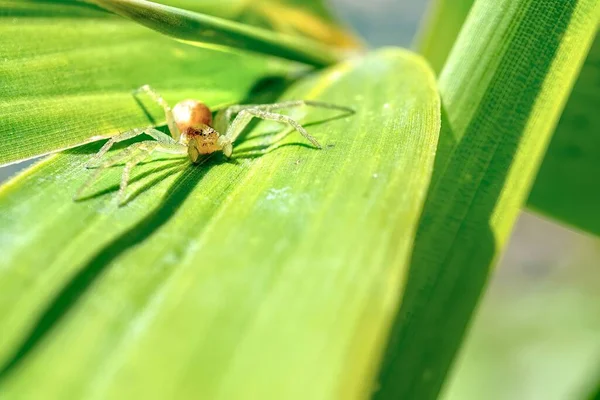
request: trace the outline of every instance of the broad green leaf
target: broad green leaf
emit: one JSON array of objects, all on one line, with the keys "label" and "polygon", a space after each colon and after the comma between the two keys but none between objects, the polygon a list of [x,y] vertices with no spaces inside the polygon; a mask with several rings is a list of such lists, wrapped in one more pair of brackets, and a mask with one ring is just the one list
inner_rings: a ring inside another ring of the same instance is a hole
[{"label": "broad green leaf", "polygon": [[[129,203],[117,208],[114,197],[122,168],[113,168],[91,189],[87,200],[75,203],[70,198],[90,174],[82,166],[99,146],[94,144],[55,155],[11,181],[0,190],[0,233],[3,245],[0,284],[0,358],[4,366],[0,381],[3,398],[75,398],[342,399],[368,396],[399,299],[416,228],[431,175],[440,121],[439,100],[432,71],[419,57],[403,50],[387,49],[304,78],[285,93],[284,98],[313,98],[355,107],[355,115],[310,109],[289,110],[325,147],[321,151],[306,145],[296,133],[277,143],[272,124],[258,124],[236,148],[231,162],[216,156],[196,167],[172,158],[146,163],[135,175]],[[257,150],[269,144],[269,151],[257,154]]]},{"label": "broad green leaf", "polygon": [[94,3],[155,30],[178,39],[187,43],[204,47],[209,46],[222,46],[271,55],[317,66],[323,66],[335,63],[350,55],[349,50],[325,45],[317,41],[295,35],[284,34],[212,16],[162,4],[155,3],[144,0],[90,0]]},{"label": "broad green leaf", "polygon": [[[600,203],[600,187],[597,183],[600,172],[600,119],[596,108],[600,101],[600,39],[597,38],[590,51],[554,134],[532,188],[527,204],[529,208],[591,233],[600,235],[600,213],[597,208]],[[418,43],[419,50],[430,62],[437,73],[441,70],[472,5],[474,0],[437,0],[432,3],[429,16],[423,26]]]},{"label": "broad green leaf", "polygon": [[432,182],[419,228],[401,309],[396,321],[380,377],[377,399],[432,399],[436,398],[494,262],[503,249],[517,214],[525,201],[550,137],[595,34],[600,6],[596,0],[575,0],[549,3],[532,0],[477,0],[474,5],[440,76],[439,83],[442,101],[442,129]]},{"label": "broad green leaf", "polygon": [[164,122],[164,112],[155,105],[141,98],[142,105],[132,96],[131,91],[143,84],[150,84],[160,91],[166,99],[172,102],[188,97],[199,98],[212,107],[239,102],[248,97],[253,88],[260,80],[290,74],[293,65],[272,59],[229,52],[201,49],[179,43],[121,18],[85,5],[20,0],[16,1],[0,0],[0,47],[4,61],[0,65],[0,116],[0,165],[75,146],[136,127]]},{"label": "broad green leaf", "polygon": [[530,208],[579,228],[600,236],[600,114],[598,110],[600,103],[600,38],[597,37],[585,62],[553,137],[532,189],[528,202]]}]

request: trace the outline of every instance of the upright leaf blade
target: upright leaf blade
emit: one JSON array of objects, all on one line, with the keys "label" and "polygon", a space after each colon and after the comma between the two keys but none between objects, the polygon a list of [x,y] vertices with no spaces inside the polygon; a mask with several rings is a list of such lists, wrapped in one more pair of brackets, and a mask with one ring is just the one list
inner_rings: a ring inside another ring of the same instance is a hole
[{"label": "upright leaf blade", "polygon": [[[390,323],[396,310],[413,239],[432,170],[440,119],[439,99],[431,70],[419,57],[405,51],[389,49],[335,67],[304,80],[285,94],[287,98],[314,98],[356,107],[356,115],[337,116],[322,110],[290,110],[295,118],[301,119],[326,148],[321,151],[298,144],[294,135],[256,159],[253,148],[269,142],[272,124],[260,125],[235,150],[233,163],[218,158],[173,174],[173,160],[146,164],[136,176],[135,198],[120,209],[111,200],[121,169],[113,169],[95,186],[93,198],[77,204],[69,199],[89,174],[81,166],[97,147],[91,146],[57,155],[9,183],[0,192],[0,234],[5,242],[0,280],[0,357],[4,368],[0,378],[1,391],[7,399],[22,397],[68,398],[197,398],[224,399],[270,398],[303,399],[368,397]],[[61,367],[54,375],[47,372],[59,362]]]},{"label": "upright leaf blade", "polygon": [[380,377],[380,390],[376,395],[376,399],[432,399],[436,397],[464,334],[467,325],[494,261],[503,249],[519,209],[523,205],[549,139],[595,33],[600,3],[594,0],[578,0],[548,3],[531,0],[504,0],[491,3],[485,0],[478,0],[474,5],[439,79],[442,102],[442,129],[432,184],[420,224],[404,298]]},{"label": "upright leaf blade", "polygon": [[[600,171],[600,119],[597,112],[597,104],[600,104],[600,38],[597,37],[590,51],[548,148],[527,202],[527,206],[531,209],[593,234],[600,235],[600,213],[597,208],[600,203],[600,187],[596,184]],[[474,0],[435,0],[432,4],[429,16],[422,27],[418,44],[419,51],[429,60],[436,72],[441,71],[456,38],[466,18]]]},{"label": "upright leaf blade", "polygon": [[164,111],[150,102],[137,102],[130,91],[144,84],[149,84],[157,88],[166,99],[172,102],[188,97],[201,99],[213,108],[240,101],[248,96],[253,86],[261,79],[288,74],[294,67],[290,64],[266,58],[197,48],[178,43],[123,19],[87,6],[68,2],[55,4],[36,1],[14,1],[0,0],[0,45],[5,59],[0,66],[0,113],[2,120],[0,127],[0,165],[75,146],[133,128],[164,122]]}]

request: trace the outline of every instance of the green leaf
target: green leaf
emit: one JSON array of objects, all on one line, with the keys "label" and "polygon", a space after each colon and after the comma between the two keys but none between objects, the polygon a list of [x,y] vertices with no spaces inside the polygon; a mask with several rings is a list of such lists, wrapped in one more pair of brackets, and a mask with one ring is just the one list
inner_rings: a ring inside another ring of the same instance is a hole
[{"label": "green leaf", "polygon": [[212,16],[144,0],[89,0],[116,13],[131,19],[143,25],[188,43],[200,46],[224,46],[271,55],[316,66],[324,66],[332,64],[348,57],[351,53],[347,50],[325,45],[313,40],[299,36],[283,34],[263,29]]},{"label": "green leaf", "polygon": [[419,51],[430,63],[436,74],[441,72],[459,33],[475,0],[431,0],[426,17],[418,33],[416,43],[416,47]]},{"label": "green leaf", "polygon": [[0,0],[0,47],[3,51],[4,60],[0,65],[0,113],[3,117],[0,127],[0,165],[75,146],[136,127],[164,122],[164,112],[152,103],[142,102],[146,109],[132,96],[131,91],[143,84],[151,84],[172,102],[188,97],[201,99],[211,107],[218,107],[245,99],[259,80],[288,75],[293,71],[293,66],[274,59],[198,48],[181,44],[133,23],[86,5],[19,0],[15,1]]},{"label": "green leaf", "polygon": [[596,235],[600,236],[600,117],[598,110],[600,102],[600,38],[597,37],[585,62],[553,137],[527,202],[530,208]]},{"label": "green leaf", "polygon": [[433,399],[437,396],[494,262],[503,249],[520,208],[524,203],[553,130],[595,34],[600,3],[595,0],[576,0],[547,3],[534,0],[477,0],[439,78],[442,103],[442,129],[432,182],[418,232],[404,298],[394,328],[380,377],[380,388],[376,399]]},{"label": "green leaf", "polygon": [[315,98],[356,108],[354,115],[311,109],[290,110],[325,147],[321,151],[306,145],[299,135],[292,135],[257,157],[256,149],[274,141],[272,124],[259,123],[235,149],[233,161],[215,157],[197,167],[174,159],[148,162],[135,174],[131,200],[121,209],[114,204],[121,168],[112,168],[91,190],[89,200],[75,203],[70,199],[89,174],[82,166],[99,147],[94,144],[54,156],[16,178],[0,189],[0,232],[3,244],[3,267],[0,272],[0,358],[4,365],[0,381],[3,398],[196,398],[217,399],[275,398],[286,399],[354,398],[368,396],[389,328],[396,311],[417,224],[432,171],[440,120],[439,100],[432,72],[421,58],[403,50],[388,49],[334,67],[300,81],[285,94],[284,98]]},{"label": "green leaf", "polygon": [[[600,102],[600,39],[597,38],[590,51],[549,146],[531,191],[527,206],[531,209],[593,234],[600,235],[600,213],[597,208],[600,203],[600,187],[597,183],[600,172],[600,118],[597,111],[597,106]],[[436,0],[432,4],[429,16],[423,26],[418,43],[419,52],[428,59],[436,72],[441,71],[458,33],[466,18],[474,0]]]}]

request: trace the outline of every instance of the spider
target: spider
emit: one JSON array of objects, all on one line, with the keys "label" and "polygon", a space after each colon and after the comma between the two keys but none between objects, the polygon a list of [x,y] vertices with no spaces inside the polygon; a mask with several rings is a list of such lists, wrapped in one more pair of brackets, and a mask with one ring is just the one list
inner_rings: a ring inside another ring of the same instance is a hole
[{"label": "spider", "polygon": [[[111,137],[86,165],[86,169],[95,165],[108,151],[116,143],[130,139],[145,133],[154,139],[135,143],[129,146],[113,157],[97,165],[97,171],[81,186],[73,199],[78,200],[81,194],[100,174],[103,170],[125,161],[118,195],[119,205],[124,204],[129,179],[132,169],[147,158],[154,152],[159,152],[188,156],[191,162],[195,164],[199,163],[203,156],[220,151],[228,158],[232,156],[233,144],[253,117],[281,122],[289,125],[307,139],[317,148],[322,148],[315,138],[308,133],[297,121],[286,115],[273,112],[277,110],[301,106],[309,106],[339,110],[354,113],[352,108],[319,101],[307,100],[294,100],[268,104],[233,105],[217,112],[213,122],[211,110],[200,101],[190,99],[179,102],[172,109],[164,99],[150,85],[144,85],[133,91],[134,96],[144,92],[164,109],[170,136],[152,127],[139,128]],[[235,114],[235,119],[231,120]]]}]

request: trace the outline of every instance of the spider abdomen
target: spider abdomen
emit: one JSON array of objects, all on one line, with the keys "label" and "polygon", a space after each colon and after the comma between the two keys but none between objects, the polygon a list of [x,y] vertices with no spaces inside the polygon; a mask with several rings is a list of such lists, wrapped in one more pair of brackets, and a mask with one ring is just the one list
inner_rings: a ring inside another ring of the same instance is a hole
[{"label": "spider abdomen", "polygon": [[212,114],[209,108],[204,104],[196,100],[187,99],[176,104],[172,111],[174,119],[181,133],[186,132],[191,127],[199,128],[203,125],[210,126],[212,125]]}]

